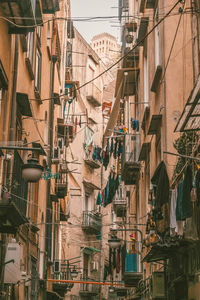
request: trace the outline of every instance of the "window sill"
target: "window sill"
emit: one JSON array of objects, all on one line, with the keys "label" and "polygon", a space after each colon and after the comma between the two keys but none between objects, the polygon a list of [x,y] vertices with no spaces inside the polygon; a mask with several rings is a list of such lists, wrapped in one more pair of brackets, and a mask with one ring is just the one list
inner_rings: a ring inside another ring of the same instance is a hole
[{"label": "window sill", "polygon": [[157,93],[158,88],[159,86],[162,73],[162,66],[160,65],[158,65],[155,72],[154,78],[152,83],[151,90],[152,92]]},{"label": "window sill", "polygon": [[31,62],[29,58],[27,57],[26,56],[25,61],[26,65],[30,76],[31,80],[34,80],[34,75]]}]

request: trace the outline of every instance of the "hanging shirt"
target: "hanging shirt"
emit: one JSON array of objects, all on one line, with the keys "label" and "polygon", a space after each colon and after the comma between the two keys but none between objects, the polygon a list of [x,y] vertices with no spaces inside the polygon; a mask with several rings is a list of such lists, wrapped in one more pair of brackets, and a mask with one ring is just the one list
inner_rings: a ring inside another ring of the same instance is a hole
[{"label": "hanging shirt", "polygon": [[177,227],[176,216],[176,212],[177,196],[177,189],[175,190],[176,189],[172,190],[171,194],[171,198],[170,213],[170,222],[171,234],[173,231],[173,233],[177,232]]}]

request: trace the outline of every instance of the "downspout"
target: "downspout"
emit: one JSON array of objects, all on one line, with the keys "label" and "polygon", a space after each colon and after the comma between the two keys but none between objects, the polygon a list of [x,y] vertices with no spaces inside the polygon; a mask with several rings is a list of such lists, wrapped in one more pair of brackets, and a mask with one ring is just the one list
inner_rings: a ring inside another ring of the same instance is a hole
[{"label": "downspout", "polygon": [[[51,50],[51,54],[50,75],[50,95],[51,99],[49,102],[49,112],[48,133],[48,146],[49,148],[47,158],[47,163],[50,170],[51,170],[52,163],[51,158],[52,160],[53,138],[53,134],[54,114],[54,99],[53,101],[54,84],[55,64],[57,59],[55,55],[52,55],[55,53],[52,53],[53,49],[53,43],[54,27],[55,21],[53,21],[52,26]],[[51,183],[50,179],[47,180],[46,201],[46,215],[45,220],[46,218],[45,227],[45,237],[47,234],[48,230],[48,226],[52,226],[51,224],[47,224],[47,219],[48,209],[52,209],[50,201],[50,195]],[[45,240],[45,250],[47,254],[47,264],[44,268],[44,276],[45,284],[44,295],[44,299],[47,299],[47,295],[46,290],[47,292],[47,288],[46,284],[47,282],[48,260],[48,255],[49,241],[52,241],[51,239],[49,240],[47,236]],[[51,252],[50,257],[53,256]]]},{"label": "downspout", "polygon": [[[163,94],[163,98],[164,104],[163,102],[164,112],[164,144],[162,145],[163,147],[161,153],[161,160],[164,160],[167,165],[167,155],[165,155],[163,154],[163,150],[164,148],[166,152],[167,150],[167,124],[166,120],[167,120],[166,101],[166,75],[164,78]],[[163,63],[165,69],[165,20],[163,20]],[[164,15],[165,13],[165,0],[162,0],[163,12]]]}]

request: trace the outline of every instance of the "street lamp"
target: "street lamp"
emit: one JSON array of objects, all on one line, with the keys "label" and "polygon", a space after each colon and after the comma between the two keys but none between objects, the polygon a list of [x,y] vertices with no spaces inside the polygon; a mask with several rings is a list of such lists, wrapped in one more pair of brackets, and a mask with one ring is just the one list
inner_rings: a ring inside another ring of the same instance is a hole
[{"label": "street lamp", "polygon": [[117,237],[115,232],[114,232],[111,237],[112,238],[108,240],[109,247],[113,249],[119,248],[121,244],[121,239],[120,239]]},{"label": "street lamp", "polygon": [[78,270],[77,272],[75,265],[74,267],[71,271],[71,275],[72,279],[77,278],[78,274]]},{"label": "street lamp", "polygon": [[22,176],[25,181],[32,182],[38,182],[41,177],[43,169],[43,168],[44,167],[39,164],[37,159],[33,158],[29,159],[28,159],[27,163],[22,166]]},{"label": "street lamp", "polygon": [[112,293],[114,293],[115,292],[115,288],[112,286],[109,287],[109,292]]}]

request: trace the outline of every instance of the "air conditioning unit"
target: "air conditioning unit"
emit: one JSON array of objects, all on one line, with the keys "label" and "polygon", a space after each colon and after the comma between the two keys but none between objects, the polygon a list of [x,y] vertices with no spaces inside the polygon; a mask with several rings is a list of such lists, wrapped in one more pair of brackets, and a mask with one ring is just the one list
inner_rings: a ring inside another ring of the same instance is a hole
[{"label": "air conditioning unit", "polygon": [[54,147],[53,152],[52,164],[59,164],[60,160],[60,148],[58,147]]},{"label": "air conditioning unit", "polygon": [[91,264],[91,271],[98,271],[99,269],[99,263],[96,261],[92,261]]},{"label": "air conditioning unit", "polygon": [[152,299],[165,299],[165,281],[164,272],[153,272],[152,277]]},{"label": "air conditioning unit", "polygon": [[60,261],[54,261],[53,268],[53,272],[56,273],[60,273],[60,269],[61,265],[60,267]]}]

